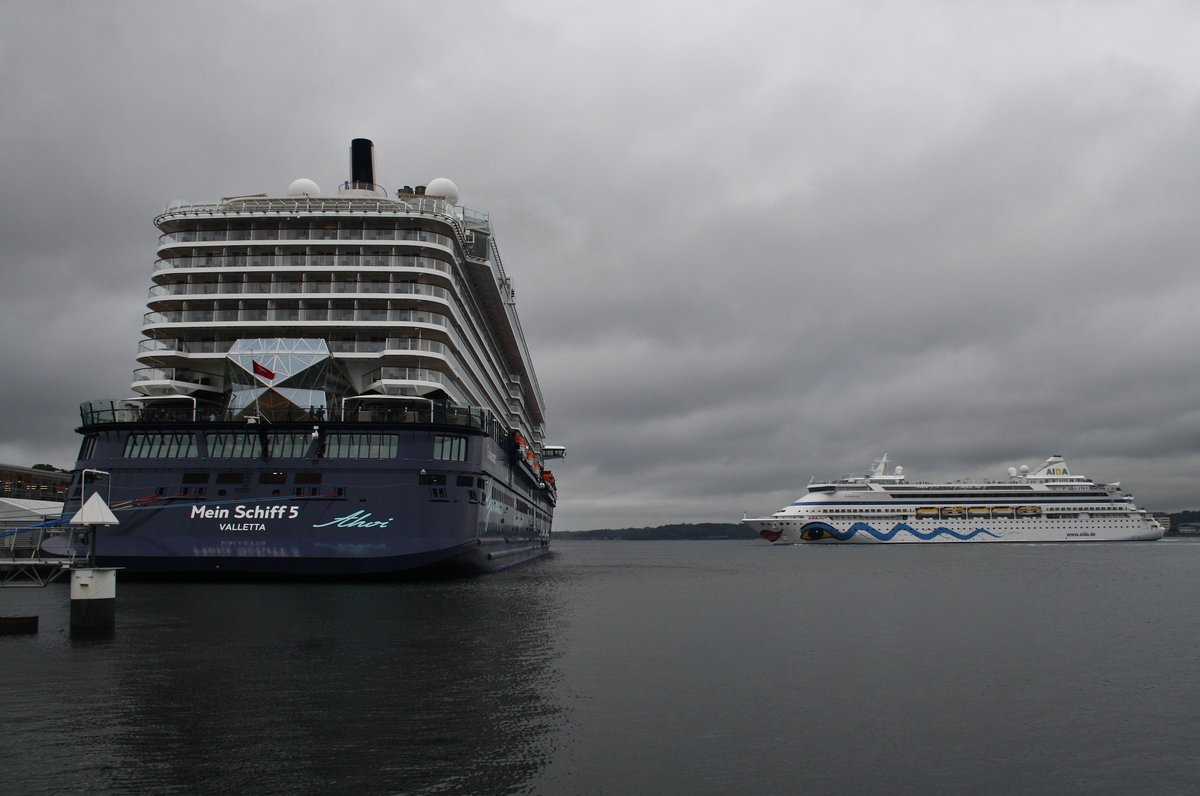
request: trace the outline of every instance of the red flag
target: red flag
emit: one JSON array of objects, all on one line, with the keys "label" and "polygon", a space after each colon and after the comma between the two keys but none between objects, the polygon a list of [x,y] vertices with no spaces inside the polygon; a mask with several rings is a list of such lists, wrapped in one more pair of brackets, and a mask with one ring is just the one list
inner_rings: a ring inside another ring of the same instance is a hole
[{"label": "red flag", "polygon": [[253,360],[252,359],[253,373],[256,375],[261,376],[269,380],[274,380],[276,376],[275,372],[267,368],[258,362]]}]

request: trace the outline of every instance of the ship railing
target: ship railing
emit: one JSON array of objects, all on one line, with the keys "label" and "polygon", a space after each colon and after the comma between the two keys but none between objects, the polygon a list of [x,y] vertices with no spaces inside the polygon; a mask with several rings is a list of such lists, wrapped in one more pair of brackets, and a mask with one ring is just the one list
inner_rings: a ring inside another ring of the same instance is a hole
[{"label": "ship railing", "polygon": [[[328,341],[329,350],[334,353],[372,353],[420,351],[444,357],[451,356],[452,348],[444,342],[420,338],[390,337],[381,342],[377,340],[340,340],[336,339]],[[155,352],[176,352],[188,354],[207,353],[226,354],[232,346],[233,341],[189,341],[169,338],[144,340],[139,343],[138,353]],[[456,334],[454,340],[462,341]]]},{"label": "ship railing", "polygon": [[[143,329],[153,326],[178,324],[221,323],[283,322],[300,320],[301,309],[297,300],[292,307],[270,308],[241,308],[190,310],[153,311],[143,314]],[[445,327],[453,325],[448,315],[429,310],[398,307],[345,309],[339,308],[305,308],[305,320],[345,323],[417,323]]]},{"label": "ship railing", "polygon": [[384,366],[370,371],[363,376],[363,383],[369,389],[377,389],[379,385],[389,382],[401,382],[418,381],[433,384],[447,384],[450,380],[446,374],[436,370],[416,367]]},{"label": "ship railing", "polygon": [[213,391],[222,391],[224,383],[224,379],[211,373],[184,368],[158,368],[149,367],[135,369],[132,374],[134,383],[153,381],[169,381],[185,383],[207,388]]},{"label": "ship railing", "polygon": [[250,256],[241,254],[192,256],[158,259],[153,267],[154,272],[166,270],[261,267],[268,268],[286,268],[306,266],[347,266],[359,268],[414,268],[449,273],[452,267],[444,261],[431,257],[402,253],[369,253],[365,254],[312,252],[308,254],[298,253],[276,254],[261,253]]},{"label": "ship railing", "polygon": [[375,281],[341,282],[285,281],[237,283],[177,283],[156,285],[149,290],[149,299],[171,298],[186,296],[215,296],[273,295],[340,298],[361,295],[415,295],[438,298],[448,301],[454,296],[447,288],[405,281],[390,282],[385,274],[381,279]]},{"label": "ship railing", "polygon": [[123,401],[93,401],[80,404],[81,421],[85,426],[140,423],[173,424],[283,423],[310,422],[316,424],[326,422],[386,424],[430,424],[456,426],[479,430],[496,436],[498,424],[490,411],[484,408],[456,406],[427,399],[408,397],[392,402],[385,396],[363,396],[356,399],[345,399],[341,405],[328,409],[321,407],[249,407],[238,410],[172,405],[148,402],[144,405],[135,399]]},{"label": "ship railing", "polygon": [[65,525],[61,519],[51,519],[34,525],[24,525],[9,523],[0,526],[0,586],[45,586],[67,570],[75,559],[75,545],[65,544],[65,556],[47,555],[43,550],[44,543],[53,538],[69,533],[74,529]]},{"label": "ship railing", "polygon": [[[465,208],[453,205],[444,199],[413,194],[398,198],[368,197],[268,197],[261,196],[233,197],[219,202],[200,202],[178,201],[170,203],[165,211],[156,218],[155,223],[160,226],[164,220],[176,217],[199,216],[220,216],[285,213],[306,214],[347,214],[360,215],[364,213],[395,214],[423,214],[440,215],[462,223]],[[469,211],[476,215],[487,216],[479,211]]]}]

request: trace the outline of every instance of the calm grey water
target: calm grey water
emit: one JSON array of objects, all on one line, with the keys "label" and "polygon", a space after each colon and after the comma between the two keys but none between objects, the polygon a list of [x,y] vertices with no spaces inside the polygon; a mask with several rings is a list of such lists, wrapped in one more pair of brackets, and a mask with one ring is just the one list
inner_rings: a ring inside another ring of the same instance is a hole
[{"label": "calm grey water", "polygon": [[1200,785],[1200,542],[1168,541],[1122,544],[775,547],[753,542],[557,542],[553,556],[509,572],[458,582],[352,585],[118,584],[118,633],[106,641],[70,640],[67,588],[0,589],[0,613],[39,613],[38,636],[1,638],[0,793],[45,793],[778,794],[805,793],[1196,793]]}]

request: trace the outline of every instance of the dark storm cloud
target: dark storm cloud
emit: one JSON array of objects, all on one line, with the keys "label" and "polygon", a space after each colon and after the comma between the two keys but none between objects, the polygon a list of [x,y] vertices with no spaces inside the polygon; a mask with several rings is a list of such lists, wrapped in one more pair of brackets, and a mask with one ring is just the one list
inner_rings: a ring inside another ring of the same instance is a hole
[{"label": "dark storm cloud", "polygon": [[157,237],[151,220],[169,201],[283,190],[294,177],[310,177],[329,190],[343,178],[349,138],[374,138],[380,178],[391,187],[449,175],[468,205],[491,211],[549,408],[550,441],[568,445],[558,526],[565,529],[725,519],[777,509],[811,476],[860,471],[885,448],[915,477],[993,475],[1057,452],[1097,479],[1122,480],[1153,510],[1194,507],[1200,425],[1191,341],[1198,338],[1195,211],[1200,200],[1198,66],[1189,35],[1200,15],[1188,4],[867,2],[731,3],[711,10],[684,3],[305,4],[13,3],[0,10],[0,141],[5,151],[0,209],[6,346],[0,462],[71,464],[78,402],[127,395]]}]

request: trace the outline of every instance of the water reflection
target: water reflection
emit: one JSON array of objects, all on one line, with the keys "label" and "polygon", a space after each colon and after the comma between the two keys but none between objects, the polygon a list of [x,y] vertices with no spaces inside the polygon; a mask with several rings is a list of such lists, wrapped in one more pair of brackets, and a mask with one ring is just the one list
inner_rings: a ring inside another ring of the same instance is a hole
[{"label": "water reflection", "polygon": [[557,670],[556,628],[561,624],[553,569],[549,560],[488,577],[447,582],[349,585],[277,584],[121,584],[117,634],[108,642],[84,642],[48,637],[52,657],[67,659],[41,672],[39,705],[62,711],[49,725],[26,713],[21,744],[28,750],[33,733],[39,759],[29,778],[72,788],[201,792],[305,792],[502,793],[520,790],[544,769],[562,716],[550,695]]}]

